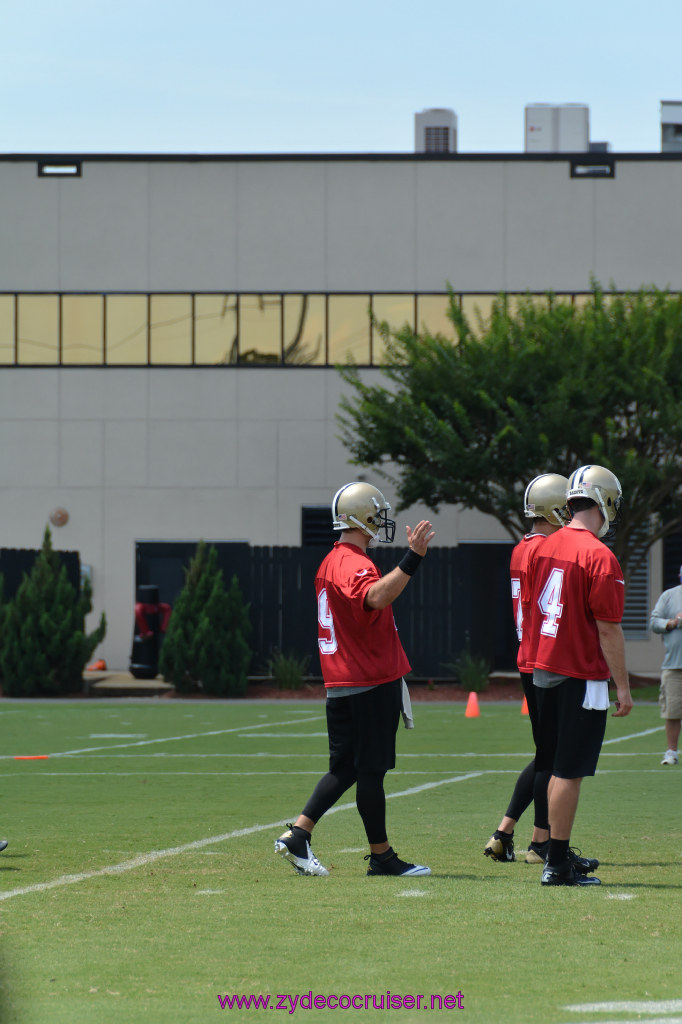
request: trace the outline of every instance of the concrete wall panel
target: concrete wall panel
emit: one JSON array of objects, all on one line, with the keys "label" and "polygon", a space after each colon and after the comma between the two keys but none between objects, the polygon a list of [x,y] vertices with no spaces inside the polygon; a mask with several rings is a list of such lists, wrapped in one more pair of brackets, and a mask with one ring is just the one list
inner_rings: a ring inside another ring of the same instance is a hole
[{"label": "concrete wall panel", "polygon": [[61,181],[37,178],[37,162],[17,163],[6,163],[0,160],[0,291],[23,291],[56,289],[59,278]]},{"label": "concrete wall panel", "polygon": [[149,256],[149,165],[137,162],[111,164],[89,162],[83,165],[83,177],[54,181],[38,180],[43,185],[57,185],[60,191],[59,254],[59,274],[57,283],[42,283],[43,290],[88,291],[151,291],[151,280]]},{"label": "concrete wall panel", "polygon": [[298,291],[301,279],[311,281],[310,291],[324,291],[328,289],[327,206],[326,167],[321,162],[284,162],[241,162],[238,167],[238,207],[237,211],[238,267],[233,287],[240,291],[263,292]]},{"label": "concrete wall panel", "polygon": [[162,162],[151,165],[148,210],[149,225],[150,291],[234,291],[238,277],[238,174],[238,164],[199,163]]}]

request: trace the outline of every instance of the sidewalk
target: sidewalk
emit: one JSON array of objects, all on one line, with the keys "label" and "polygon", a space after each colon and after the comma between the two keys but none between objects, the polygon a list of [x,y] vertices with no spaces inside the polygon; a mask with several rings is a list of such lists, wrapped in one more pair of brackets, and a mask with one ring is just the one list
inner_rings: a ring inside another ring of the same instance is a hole
[{"label": "sidewalk", "polygon": [[174,692],[174,687],[159,676],[151,680],[137,679],[127,672],[104,671],[84,671],[83,675],[84,685],[84,694],[91,697],[106,696],[163,696]]}]

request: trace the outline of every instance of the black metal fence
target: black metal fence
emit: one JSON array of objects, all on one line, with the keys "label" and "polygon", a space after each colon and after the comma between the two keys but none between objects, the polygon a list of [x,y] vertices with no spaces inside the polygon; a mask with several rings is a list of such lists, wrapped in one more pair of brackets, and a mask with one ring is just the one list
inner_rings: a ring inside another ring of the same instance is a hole
[{"label": "black metal fence", "polygon": [[[2,548],[0,552],[0,574],[3,580],[3,596],[6,601],[14,597],[25,576],[30,573],[38,556],[41,551],[34,549],[18,549]],[[54,552],[66,570],[69,581],[76,591],[80,591],[80,557],[78,552],[58,551]]]},{"label": "black metal fence", "polygon": [[[468,544],[453,548],[432,548],[407,588],[393,606],[398,631],[416,677],[433,678],[451,674],[444,665],[454,660],[468,642],[473,653],[486,655],[493,670],[515,671],[517,641],[512,617],[509,578],[510,544]],[[236,574],[245,598],[249,603],[253,628],[251,641],[255,653],[254,672],[264,672],[267,660],[274,650],[310,657],[310,674],[320,674],[317,644],[317,613],[314,586],[315,571],[327,551],[326,547],[253,547],[245,543],[214,542],[226,583]],[[157,584],[161,601],[174,605],[184,582],[184,570],[197,549],[194,542],[147,542],[136,544],[136,585]],[[394,546],[371,551],[382,573],[390,572],[406,549]]]}]

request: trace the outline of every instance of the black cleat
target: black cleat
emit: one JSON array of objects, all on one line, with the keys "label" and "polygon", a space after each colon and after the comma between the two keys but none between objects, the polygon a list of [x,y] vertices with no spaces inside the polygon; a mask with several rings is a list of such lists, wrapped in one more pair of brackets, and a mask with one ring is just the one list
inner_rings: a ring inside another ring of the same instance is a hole
[{"label": "black cleat", "polygon": [[546,865],[543,870],[541,880],[542,886],[594,886],[601,885],[601,880],[593,876],[589,877],[576,871],[570,858],[558,867]]},{"label": "black cleat", "polygon": [[579,849],[569,848],[569,858],[575,871],[581,874],[586,874],[594,871],[600,865],[597,859],[582,857]]},{"label": "black cleat", "polygon": [[364,859],[369,861],[369,866],[367,870],[367,876],[383,875],[402,876],[424,876],[431,875],[431,869],[428,867],[405,862],[400,859],[393,850],[390,856],[383,860],[372,854],[366,855]]}]

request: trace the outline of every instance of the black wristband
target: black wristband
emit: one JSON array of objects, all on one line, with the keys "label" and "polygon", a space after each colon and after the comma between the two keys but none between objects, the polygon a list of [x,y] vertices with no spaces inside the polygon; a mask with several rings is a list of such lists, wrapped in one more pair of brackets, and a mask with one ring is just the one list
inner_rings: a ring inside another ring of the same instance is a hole
[{"label": "black wristband", "polygon": [[402,570],[407,576],[412,576],[416,571],[422,561],[423,557],[411,549],[409,549],[398,564],[398,568]]}]

